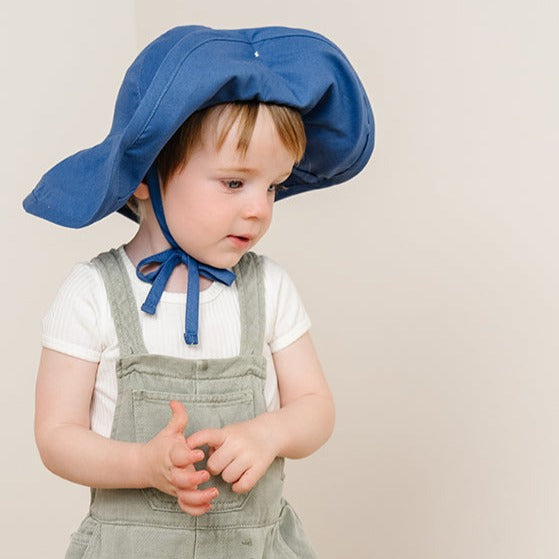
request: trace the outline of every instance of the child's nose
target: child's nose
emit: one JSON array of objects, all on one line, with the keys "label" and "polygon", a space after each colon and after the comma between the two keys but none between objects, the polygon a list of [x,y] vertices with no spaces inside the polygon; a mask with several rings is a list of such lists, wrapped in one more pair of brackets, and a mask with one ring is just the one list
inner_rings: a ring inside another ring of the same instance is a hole
[{"label": "child's nose", "polygon": [[246,197],[245,203],[243,208],[244,212],[244,217],[263,220],[269,217],[272,210],[273,198],[267,191],[267,189],[257,190],[256,189]]}]

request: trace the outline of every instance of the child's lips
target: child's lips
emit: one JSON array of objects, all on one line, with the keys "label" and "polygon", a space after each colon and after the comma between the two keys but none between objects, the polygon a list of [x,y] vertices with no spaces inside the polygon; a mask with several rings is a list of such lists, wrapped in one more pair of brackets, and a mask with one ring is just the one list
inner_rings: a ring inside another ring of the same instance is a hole
[{"label": "child's lips", "polygon": [[228,235],[227,238],[236,246],[243,248],[249,245],[252,239],[253,238],[249,236],[237,235]]}]

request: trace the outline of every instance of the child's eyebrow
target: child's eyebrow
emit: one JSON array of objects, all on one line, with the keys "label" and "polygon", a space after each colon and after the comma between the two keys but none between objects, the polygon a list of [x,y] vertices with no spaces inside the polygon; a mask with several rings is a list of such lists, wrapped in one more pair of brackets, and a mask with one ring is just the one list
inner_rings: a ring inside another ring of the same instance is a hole
[{"label": "child's eyebrow", "polygon": [[[232,167],[220,168],[219,167],[218,172],[229,173],[251,173],[256,172],[256,169],[250,167],[238,166],[230,166]],[[279,173],[278,176],[285,177],[286,180],[292,173],[292,169],[288,169],[283,172]]]},{"label": "child's eyebrow", "polygon": [[256,170],[254,169],[249,167],[235,166],[231,166],[233,167],[219,168],[218,171],[223,172],[233,172],[248,173],[253,172]]}]

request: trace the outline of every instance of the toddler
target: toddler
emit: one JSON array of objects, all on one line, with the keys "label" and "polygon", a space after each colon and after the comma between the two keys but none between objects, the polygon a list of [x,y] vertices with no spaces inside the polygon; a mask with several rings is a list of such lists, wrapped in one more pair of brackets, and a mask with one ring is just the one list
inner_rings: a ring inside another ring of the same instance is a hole
[{"label": "toddler", "polygon": [[311,341],[308,316],[289,277],[275,262],[250,251],[269,228],[275,199],[344,182],[362,170],[373,150],[373,121],[370,106],[359,79],[341,51],[327,39],[311,31],[275,27],[224,31],[195,26],[173,28],[146,47],[128,70],[120,90],[110,133],[101,144],[73,155],[50,170],[23,203],[26,211],[70,228],[90,225],[116,210],[140,223],[136,235],[128,243],[73,268],[44,320],[43,347],[37,382],[35,437],[44,464],[57,475],[92,488],[90,511],[72,538],[65,558],[311,558],[316,557],[291,506],[282,498],[283,458],[303,458],[318,449],[332,433],[334,414],[331,395]]}]

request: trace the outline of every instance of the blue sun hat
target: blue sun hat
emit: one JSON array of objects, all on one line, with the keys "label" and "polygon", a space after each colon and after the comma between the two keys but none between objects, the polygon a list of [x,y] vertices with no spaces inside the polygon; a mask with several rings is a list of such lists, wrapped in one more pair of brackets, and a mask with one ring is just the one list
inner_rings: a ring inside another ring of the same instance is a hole
[{"label": "blue sun hat", "polygon": [[[182,26],[169,30],[146,47],[128,69],[120,89],[109,134],[100,144],[70,156],[48,171],[23,202],[26,211],[57,224],[74,228],[87,226],[116,211],[133,218],[125,204],[153,166],[159,152],[185,120],[196,111],[221,103],[235,101],[256,101],[290,106],[301,113],[307,138],[305,154],[284,184],[287,188],[278,192],[276,199],[345,182],[361,171],[370,158],[374,144],[374,124],[372,111],[365,91],[357,74],[341,50],[324,36],[307,30],[278,27],[230,30],[216,30],[201,26]],[[159,280],[151,274],[138,274],[141,279],[158,285],[157,291],[162,291],[170,273],[160,257]],[[192,267],[194,261],[165,233],[177,265],[188,257]],[[153,201],[153,190],[159,190],[157,174],[152,171],[148,182]],[[162,209],[156,212],[162,231],[167,230]],[[146,312],[155,311],[159,298],[155,294]],[[220,278],[216,280],[232,283],[234,277]],[[196,343],[196,335],[186,343]]]}]

